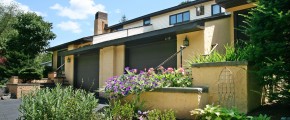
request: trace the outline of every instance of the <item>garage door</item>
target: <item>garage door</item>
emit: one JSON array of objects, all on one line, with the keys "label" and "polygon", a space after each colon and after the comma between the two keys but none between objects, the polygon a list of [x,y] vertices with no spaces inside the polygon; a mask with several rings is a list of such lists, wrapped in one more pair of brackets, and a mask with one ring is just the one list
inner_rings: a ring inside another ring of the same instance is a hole
[{"label": "garage door", "polygon": [[75,60],[75,87],[78,88],[84,89],[88,91],[94,91],[98,89],[99,85],[99,52],[93,52],[95,53],[84,54],[78,55]]},{"label": "garage door", "polygon": [[[147,69],[152,67],[154,68],[156,67],[176,52],[177,48],[176,49],[177,44],[176,40],[172,39],[174,40],[161,41],[135,45],[126,46],[126,66],[130,67],[131,68],[135,68],[139,70],[144,70],[146,67]],[[172,67],[176,68],[177,61],[177,57],[176,56],[162,66],[167,67]]]}]

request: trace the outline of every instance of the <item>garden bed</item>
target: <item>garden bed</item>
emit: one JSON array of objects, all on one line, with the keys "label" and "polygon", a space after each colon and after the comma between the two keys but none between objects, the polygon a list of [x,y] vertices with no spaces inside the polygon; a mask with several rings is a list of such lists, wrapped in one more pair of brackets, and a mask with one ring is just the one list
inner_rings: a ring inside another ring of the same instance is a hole
[{"label": "garden bed", "polygon": [[[206,87],[184,87],[186,88],[178,87],[170,87],[166,88],[158,88],[154,90],[149,92],[145,92],[141,93],[140,98],[140,100],[144,102],[144,110],[153,110],[151,109],[167,110],[171,109],[175,111],[176,115],[177,118],[182,119],[187,119],[191,118],[189,111],[199,108],[204,108],[207,103],[208,105],[208,88]],[[134,95],[130,95],[124,98],[123,97],[123,101],[132,101],[135,96]]]}]

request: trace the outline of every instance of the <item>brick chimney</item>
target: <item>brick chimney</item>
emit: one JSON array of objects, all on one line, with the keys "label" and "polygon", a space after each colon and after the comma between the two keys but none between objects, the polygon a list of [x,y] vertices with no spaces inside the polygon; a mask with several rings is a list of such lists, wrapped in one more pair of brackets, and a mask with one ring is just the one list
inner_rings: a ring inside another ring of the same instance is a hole
[{"label": "brick chimney", "polygon": [[107,13],[102,12],[98,11],[95,16],[94,27],[94,35],[98,35],[101,34],[106,33],[105,27],[108,25],[108,19],[107,21],[108,16]]}]

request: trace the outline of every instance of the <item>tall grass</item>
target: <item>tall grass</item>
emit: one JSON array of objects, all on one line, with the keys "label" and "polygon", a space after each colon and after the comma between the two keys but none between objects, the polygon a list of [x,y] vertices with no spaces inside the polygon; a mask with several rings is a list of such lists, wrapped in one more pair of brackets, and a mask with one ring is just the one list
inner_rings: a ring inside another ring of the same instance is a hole
[{"label": "tall grass", "polygon": [[31,93],[22,97],[22,102],[20,106],[19,111],[21,112],[20,117],[20,119],[37,120],[91,120],[95,119],[94,109],[96,108],[98,104],[98,100],[96,99],[92,93],[87,93],[86,91],[82,90],[75,90],[71,87],[62,88],[59,84],[57,87],[53,89],[45,88],[47,89],[41,89]]}]

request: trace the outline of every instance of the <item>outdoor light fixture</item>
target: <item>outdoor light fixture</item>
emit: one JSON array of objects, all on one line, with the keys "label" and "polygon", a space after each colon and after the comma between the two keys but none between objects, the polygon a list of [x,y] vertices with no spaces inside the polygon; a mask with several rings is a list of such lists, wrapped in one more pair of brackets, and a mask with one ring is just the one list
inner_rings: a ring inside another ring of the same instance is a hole
[{"label": "outdoor light fixture", "polygon": [[71,62],[71,58],[69,56],[67,59],[68,64],[69,63]]},{"label": "outdoor light fixture", "polygon": [[185,47],[189,46],[189,41],[187,36],[186,36],[183,42],[183,46],[187,46]]}]

